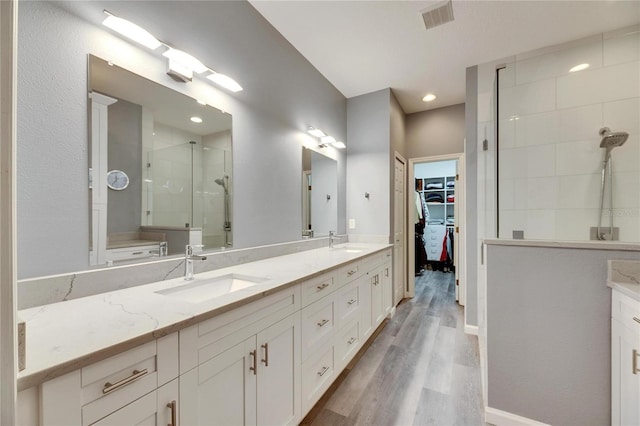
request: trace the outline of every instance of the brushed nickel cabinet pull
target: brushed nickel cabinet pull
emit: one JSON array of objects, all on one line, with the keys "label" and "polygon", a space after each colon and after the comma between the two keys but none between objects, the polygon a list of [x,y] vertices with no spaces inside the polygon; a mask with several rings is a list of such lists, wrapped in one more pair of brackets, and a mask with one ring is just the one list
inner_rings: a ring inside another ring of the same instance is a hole
[{"label": "brushed nickel cabinet pull", "polygon": [[320,327],[322,327],[328,323],[329,321],[328,319],[324,319],[319,322],[316,324]]},{"label": "brushed nickel cabinet pull", "polygon": [[632,319],[638,323],[640,323],[640,318],[636,317],[632,317],[634,318]]},{"label": "brushed nickel cabinet pull", "polygon": [[640,354],[636,349],[633,349],[632,354],[632,371],[634,375],[640,373],[640,368],[638,368],[638,357]]},{"label": "brushed nickel cabinet pull", "polygon": [[249,370],[253,372],[254,375],[257,375],[257,357],[256,350],[252,350],[254,351],[250,351],[250,355],[252,358],[252,366],[249,367]]},{"label": "brushed nickel cabinet pull", "polygon": [[268,343],[266,343],[260,346],[264,349],[264,359],[260,360],[267,366],[269,365],[268,360]]},{"label": "brushed nickel cabinet pull", "polygon": [[168,409],[169,407],[171,411],[171,423],[167,425],[169,426],[177,426],[177,423],[176,418],[177,420],[176,400],[174,400],[167,404]]},{"label": "brushed nickel cabinet pull", "polygon": [[323,367],[321,371],[317,373],[319,376],[323,376],[329,369],[331,367],[324,366],[326,367]]},{"label": "brushed nickel cabinet pull", "polygon": [[349,339],[348,344],[352,344],[357,340],[355,339],[357,338],[353,337]]},{"label": "brushed nickel cabinet pull", "polygon": [[347,304],[352,305],[358,301],[354,299],[352,299],[347,302],[349,303]]},{"label": "brushed nickel cabinet pull", "polygon": [[106,394],[113,391],[118,389],[148,374],[148,369],[139,370],[135,369],[131,375],[115,383],[105,382],[102,393]]},{"label": "brushed nickel cabinet pull", "polygon": [[327,283],[322,283],[322,284],[317,286],[318,291],[319,290],[322,290],[328,287],[330,285]]},{"label": "brushed nickel cabinet pull", "polygon": [[358,271],[356,270],[351,270],[346,274],[349,276],[350,276],[356,273]]}]

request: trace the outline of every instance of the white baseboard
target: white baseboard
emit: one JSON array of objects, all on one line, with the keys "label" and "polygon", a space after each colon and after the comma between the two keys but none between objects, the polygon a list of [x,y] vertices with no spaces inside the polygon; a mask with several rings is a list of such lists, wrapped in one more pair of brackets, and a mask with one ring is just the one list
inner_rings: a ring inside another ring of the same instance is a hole
[{"label": "white baseboard", "polygon": [[493,425],[500,426],[550,426],[544,423],[507,412],[489,407],[485,407],[485,422]]},{"label": "white baseboard", "polygon": [[464,332],[467,334],[476,335],[476,337],[479,333],[479,331],[478,326],[470,325],[465,324],[464,328]]},{"label": "white baseboard", "polygon": [[392,319],[396,312],[396,306],[393,306],[390,311],[389,315],[388,316],[389,319]]}]

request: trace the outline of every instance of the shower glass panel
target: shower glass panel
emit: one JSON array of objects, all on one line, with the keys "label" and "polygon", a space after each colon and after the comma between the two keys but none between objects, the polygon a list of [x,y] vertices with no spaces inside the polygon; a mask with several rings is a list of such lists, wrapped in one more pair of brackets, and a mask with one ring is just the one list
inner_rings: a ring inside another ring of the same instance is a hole
[{"label": "shower glass panel", "polygon": [[[202,240],[205,248],[219,248],[231,245],[230,198],[231,153],[225,150],[199,142],[189,142],[148,152],[146,186],[147,208],[147,225],[184,228],[202,228]],[[221,186],[216,180],[226,183]]]},{"label": "shower glass panel", "polygon": [[[640,87],[638,83],[640,30],[633,27],[514,57],[497,72],[498,89],[496,114],[498,155],[496,168],[497,186],[498,238],[515,238],[521,230],[525,239],[584,241],[599,239],[615,239],[625,242],[640,242]],[[603,149],[601,129],[611,128],[611,136],[628,133],[628,140],[612,149]],[[606,176],[606,195],[602,209],[603,165],[607,150],[611,153]]]}]

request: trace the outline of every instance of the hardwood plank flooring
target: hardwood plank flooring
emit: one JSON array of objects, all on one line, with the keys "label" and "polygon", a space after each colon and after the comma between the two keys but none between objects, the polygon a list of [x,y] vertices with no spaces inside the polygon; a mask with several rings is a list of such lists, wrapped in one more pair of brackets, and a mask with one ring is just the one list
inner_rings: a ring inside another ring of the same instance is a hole
[{"label": "hardwood plank flooring", "polygon": [[416,297],[401,302],[396,313],[366,350],[359,354],[359,360],[342,374],[331,389],[317,404],[301,424],[314,426],[391,425],[403,426],[414,425],[456,425],[467,426],[484,425],[478,342],[477,337],[464,334],[463,309],[455,301],[455,289],[454,274],[437,271],[426,271],[416,282]]}]

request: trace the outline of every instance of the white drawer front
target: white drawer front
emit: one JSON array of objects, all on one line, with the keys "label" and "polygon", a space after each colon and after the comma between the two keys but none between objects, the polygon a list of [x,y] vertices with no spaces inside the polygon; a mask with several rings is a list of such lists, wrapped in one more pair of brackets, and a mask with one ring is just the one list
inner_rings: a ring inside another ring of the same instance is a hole
[{"label": "white drawer front", "polygon": [[352,319],[357,317],[359,306],[359,287],[357,282],[352,282],[339,292],[336,298],[338,324],[338,328],[340,328]]},{"label": "white drawer front", "polygon": [[336,338],[335,345],[337,370],[342,370],[349,362],[357,352],[358,348],[360,347],[359,330],[359,322],[356,320],[339,332]]},{"label": "white drawer front", "polygon": [[303,412],[308,412],[319,399],[333,381],[335,372],[334,363],[334,349],[331,344],[320,356],[311,359],[302,364],[301,370],[302,392],[302,398]]},{"label": "white drawer front", "polygon": [[302,341],[301,355],[303,360],[307,358],[313,353],[317,353],[318,347],[323,344],[331,338],[335,325],[335,319],[334,314],[335,310],[334,297],[329,296],[305,308],[301,312],[301,321]]},{"label": "white drawer front", "polygon": [[615,290],[612,293],[612,317],[620,321],[623,325],[631,330],[635,330],[640,334],[640,302],[633,299]]},{"label": "white drawer front", "polygon": [[301,284],[301,302],[303,307],[308,305],[333,292],[336,288],[337,282],[335,274],[331,273],[320,276]]},{"label": "white drawer front", "polygon": [[338,269],[338,276],[339,286],[342,286],[354,280],[363,274],[363,269],[360,261],[355,261],[357,262],[352,262]]}]

